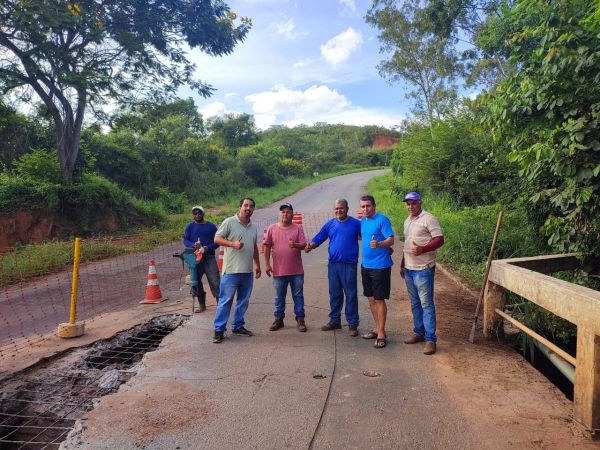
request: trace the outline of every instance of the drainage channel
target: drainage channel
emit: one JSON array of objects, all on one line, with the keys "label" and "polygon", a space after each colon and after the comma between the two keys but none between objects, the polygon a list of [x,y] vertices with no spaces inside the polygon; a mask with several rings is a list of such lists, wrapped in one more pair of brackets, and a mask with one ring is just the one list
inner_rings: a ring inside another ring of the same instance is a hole
[{"label": "drainage channel", "polygon": [[78,420],[94,407],[101,397],[114,392],[137,373],[134,366],[142,359],[145,353],[156,350],[164,338],[187,319],[178,315],[168,315],[154,318],[149,322],[120,333],[109,340],[98,342],[87,347],[76,349],[41,362],[14,375],[0,386],[0,446],[1,450],[26,449],[56,449],[66,439]]}]

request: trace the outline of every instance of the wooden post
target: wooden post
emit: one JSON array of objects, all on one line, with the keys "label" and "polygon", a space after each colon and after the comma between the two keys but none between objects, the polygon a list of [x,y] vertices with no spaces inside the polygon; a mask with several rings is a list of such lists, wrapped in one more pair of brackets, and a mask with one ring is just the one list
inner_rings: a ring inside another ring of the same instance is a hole
[{"label": "wooden post", "polygon": [[574,412],[575,418],[587,428],[592,431],[600,430],[600,337],[592,331],[579,325],[577,333],[577,363],[574,387]]},{"label": "wooden post", "polygon": [[505,302],[504,291],[502,287],[494,283],[488,281],[486,286],[484,295],[483,326],[483,333],[486,338],[491,338],[502,332],[502,319],[495,312],[496,307],[497,309],[502,310]]}]

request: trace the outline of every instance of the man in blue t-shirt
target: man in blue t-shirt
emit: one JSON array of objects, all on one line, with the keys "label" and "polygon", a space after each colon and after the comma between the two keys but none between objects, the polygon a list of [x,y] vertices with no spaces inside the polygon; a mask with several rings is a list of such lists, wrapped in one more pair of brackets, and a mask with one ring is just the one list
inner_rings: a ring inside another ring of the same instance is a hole
[{"label": "man in blue t-shirt", "polygon": [[359,319],[358,310],[357,285],[358,241],[360,237],[360,223],[357,219],[348,216],[348,202],[344,199],[338,199],[335,203],[334,212],[336,217],[325,223],[319,232],[304,249],[307,253],[329,239],[328,277],[329,287],[330,307],[329,322],[321,328],[324,332],[341,328],[341,312],[345,297],[345,314],[349,327],[349,336],[357,336]]},{"label": "man in blue t-shirt", "polygon": [[370,195],[360,197],[360,205],[363,215],[361,220],[362,250],[362,260],[361,273],[364,295],[368,298],[369,304],[375,323],[374,329],[363,335],[363,339],[375,339],[374,348],[382,348],[386,346],[386,339],[385,326],[387,315],[387,306],[385,301],[390,298],[391,280],[391,266],[393,265],[390,248],[394,245],[394,232],[389,219],[376,211],[376,205],[374,197]]},{"label": "man in blue t-shirt", "polygon": [[[204,208],[201,206],[193,206],[192,211],[193,221],[187,224],[184,230],[183,239],[185,250],[183,255],[190,272],[190,281],[192,297],[198,298],[199,304],[199,312],[203,312],[206,308],[205,300],[206,294],[203,288],[201,279],[205,273],[212,294],[217,301],[219,297],[220,276],[215,256],[215,251],[218,246],[214,243],[214,239],[217,228],[213,223],[204,220]],[[199,253],[202,258],[197,262]]]}]

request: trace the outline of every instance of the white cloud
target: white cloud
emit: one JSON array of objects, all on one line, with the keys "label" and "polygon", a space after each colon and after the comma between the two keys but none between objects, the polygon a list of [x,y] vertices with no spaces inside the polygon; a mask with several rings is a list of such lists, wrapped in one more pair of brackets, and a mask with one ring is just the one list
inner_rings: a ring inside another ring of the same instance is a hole
[{"label": "white cloud", "polygon": [[265,129],[274,124],[281,124],[292,127],[302,124],[311,125],[317,122],[336,123],[351,125],[377,125],[391,127],[399,124],[406,116],[394,112],[353,106],[345,96],[325,85],[315,85],[305,90],[294,90],[283,87],[279,87],[269,91],[249,95],[244,98],[251,103],[257,127],[261,129]]},{"label": "white cloud", "polygon": [[251,103],[254,114],[266,114],[296,118],[305,117],[312,115],[335,112],[339,111],[346,107],[351,106],[346,97],[324,85],[318,86],[314,85],[303,91],[299,90],[292,90],[282,87],[280,87],[275,90],[249,95],[244,98]]},{"label": "white cloud", "polygon": [[256,127],[262,130],[264,130],[275,124],[277,116],[276,115],[268,114],[258,114],[254,116]]},{"label": "white cloud", "polygon": [[351,53],[360,46],[363,41],[362,34],[356,31],[350,26],[347,30],[339,34],[328,41],[320,47],[322,56],[331,64],[335,65],[348,59]]},{"label": "white cloud", "polygon": [[227,110],[225,104],[221,102],[213,102],[203,107],[198,109],[199,113],[205,118],[223,115],[227,113]]},{"label": "white cloud", "polygon": [[225,94],[225,98],[228,99],[235,97],[237,97],[239,94],[236,92],[229,92]]},{"label": "white cloud", "polygon": [[298,61],[293,64],[293,68],[300,68],[307,67],[310,63],[311,62],[310,59],[306,58],[308,59],[303,59]]},{"label": "white cloud", "polygon": [[294,40],[301,36],[306,35],[306,32],[302,32],[296,31],[296,25],[293,19],[290,19],[284,22],[272,22],[269,27],[269,29],[274,30],[278,35],[282,35],[290,40]]},{"label": "white cloud", "polygon": [[355,0],[339,0],[341,4],[345,6],[353,12],[356,12],[356,5],[354,1]]}]

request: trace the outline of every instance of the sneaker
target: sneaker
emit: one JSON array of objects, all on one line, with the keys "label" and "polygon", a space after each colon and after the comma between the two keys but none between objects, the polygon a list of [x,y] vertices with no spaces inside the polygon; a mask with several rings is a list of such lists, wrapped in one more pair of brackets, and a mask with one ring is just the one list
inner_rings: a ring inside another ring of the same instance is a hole
[{"label": "sneaker", "polygon": [[410,337],[404,340],[404,343],[407,344],[413,344],[424,341],[424,337],[421,335],[414,333],[412,333],[414,334]]},{"label": "sneaker", "polygon": [[307,326],[306,328],[304,317],[301,317],[297,318],[297,327],[298,331],[302,332],[306,332],[307,330]]},{"label": "sneaker", "polygon": [[224,331],[215,331],[214,334],[213,341],[211,342],[216,343],[220,343],[223,341],[224,337]]},{"label": "sneaker", "polygon": [[321,330],[324,331],[329,331],[337,329],[341,329],[341,324],[335,324],[331,322],[328,322],[327,324],[321,327]]},{"label": "sneaker", "polygon": [[269,331],[275,331],[279,329],[284,327],[284,323],[283,318],[276,318],[275,320],[269,329]]},{"label": "sneaker", "polygon": [[436,343],[431,341],[426,341],[424,348],[424,352],[422,352],[426,355],[431,355],[435,353],[436,351]]},{"label": "sneaker", "polygon": [[242,327],[239,328],[231,331],[233,335],[250,337],[253,336],[253,333],[242,326]]},{"label": "sneaker", "polygon": [[358,331],[357,326],[349,326],[349,330],[348,334],[353,337],[359,336],[358,335]]}]

